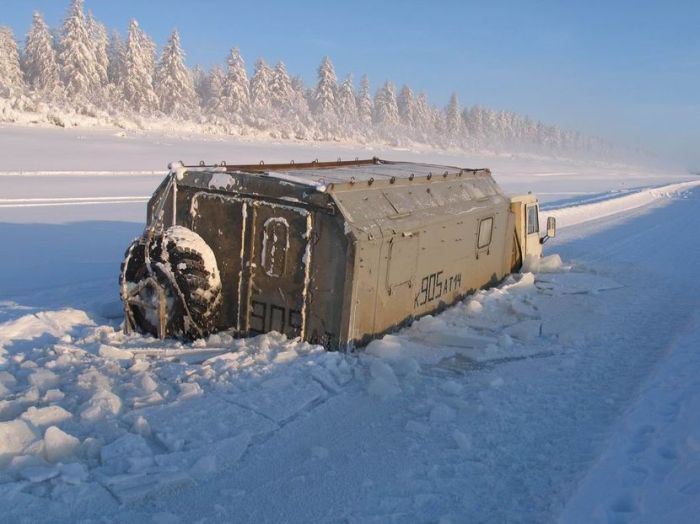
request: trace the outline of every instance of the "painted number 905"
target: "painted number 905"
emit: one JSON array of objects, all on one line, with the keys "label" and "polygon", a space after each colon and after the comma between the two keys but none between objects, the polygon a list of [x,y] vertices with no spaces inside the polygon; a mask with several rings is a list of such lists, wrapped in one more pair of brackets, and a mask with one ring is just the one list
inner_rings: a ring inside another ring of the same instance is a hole
[{"label": "painted number 905", "polygon": [[439,271],[423,278],[421,282],[421,287],[414,301],[414,307],[422,306],[441,297],[445,294],[460,288],[461,284],[461,274],[457,274],[449,277],[443,277],[443,271]]}]

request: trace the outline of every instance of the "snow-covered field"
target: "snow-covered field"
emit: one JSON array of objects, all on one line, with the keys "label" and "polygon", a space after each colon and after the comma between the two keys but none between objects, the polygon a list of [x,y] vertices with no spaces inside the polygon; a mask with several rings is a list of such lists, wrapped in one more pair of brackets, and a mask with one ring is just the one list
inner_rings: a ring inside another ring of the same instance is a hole
[{"label": "snow-covered field", "polygon": [[[116,136],[111,132],[29,129],[0,127],[0,237],[4,246],[0,260],[0,509],[3,521],[52,522],[639,522],[695,522],[700,510],[700,356],[700,302],[696,275],[699,252],[700,180],[676,171],[537,158],[471,157],[425,151],[367,150],[340,145],[253,143],[154,135]],[[146,199],[160,181],[168,160],[247,162],[375,156],[491,168],[505,190],[512,193],[534,190],[559,222],[559,235],[545,246],[551,257],[535,272],[512,276],[499,288],[481,292],[436,317],[429,316],[355,354],[331,353],[272,334],[237,341],[223,333],[189,346],[121,334],[116,277],[125,247],[142,230]]]}]

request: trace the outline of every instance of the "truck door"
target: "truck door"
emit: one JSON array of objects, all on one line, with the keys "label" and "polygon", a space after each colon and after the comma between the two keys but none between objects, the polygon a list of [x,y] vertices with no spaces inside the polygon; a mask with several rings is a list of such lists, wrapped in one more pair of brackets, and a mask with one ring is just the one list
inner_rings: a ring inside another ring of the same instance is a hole
[{"label": "truck door", "polygon": [[310,212],[302,208],[257,201],[253,201],[249,211],[251,215],[249,219],[250,228],[247,260],[249,260],[247,303],[245,318],[245,330],[252,335],[276,330],[291,338],[305,335],[305,326],[311,259],[311,232],[312,222]]},{"label": "truck door", "polygon": [[525,208],[526,217],[525,224],[526,229],[525,234],[526,243],[525,250],[525,254],[540,257],[542,252],[542,247],[540,242],[539,225],[539,211],[537,202],[531,204],[527,204]]},{"label": "truck door", "polygon": [[245,219],[248,203],[240,198],[208,193],[198,193],[193,197],[190,213],[192,224],[192,230],[199,234],[212,249],[216,256],[222,284],[222,312],[219,318],[217,327],[221,329],[227,329],[234,327],[240,331],[240,323],[239,310],[241,294],[240,280],[242,273],[242,248],[244,241],[246,223]]}]

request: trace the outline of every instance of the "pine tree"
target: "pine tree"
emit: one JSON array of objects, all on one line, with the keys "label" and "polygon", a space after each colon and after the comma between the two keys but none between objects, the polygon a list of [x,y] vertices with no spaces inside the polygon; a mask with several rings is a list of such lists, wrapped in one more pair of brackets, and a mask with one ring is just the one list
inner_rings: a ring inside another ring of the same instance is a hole
[{"label": "pine tree", "polygon": [[207,81],[207,91],[208,97],[205,103],[205,109],[208,114],[217,117],[223,117],[225,112],[223,106],[223,96],[225,80],[226,77],[221,67],[216,64],[210,71]]},{"label": "pine tree", "polygon": [[271,105],[276,114],[282,117],[290,113],[292,106],[292,91],[291,80],[286,69],[285,64],[281,61],[277,63],[272,75],[270,87],[270,95]]},{"label": "pine tree", "polygon": [[208,98],[208,94],[207,75],[200,65],[195,65],[191,71],[194,87],[200,108],[204,108],[205,105]]},{"label": "pine tree", "polygon": [[426,94],[422,92],[416,97],[413,117],[414,123],[414,127],[422,137],[423,141],[430,143],[434,142],[434,122],[433,124],[431,109]]},{"label": "pine tree", "polygon": [[445,110],[445,130],[448,136],[454,138],[459,136],[463,132],[462,121],[460,114],[460,106],[456,93],[452,93],[449,103]]},{"label": "pine tree", "polygon": [[107,51],[108,53],[108,78],[110,83],[114,85],[120,85],[124,76],[125,66],[125,61],[126,49],[123,40],[117,31],[113,31],[110,37]]},{"label": "pine tree", "polygon": [[336,102],[337,80],[336,74],[332,63],[328,57],[324,57],[318,71],[318,82],[314,94],[314,112],[318,115],[324,115],[328,117],[336,115]]},{"label": "pine tree", "polygon": [[9,27],[0,27],[0,96],[7,98],[13,98],[21,95],[24,88],[24,83],[21,70],[18,46],[13,33]]},{"label": "pine tree", "polygon": [[123,96],[132,109],[143,114],[151,114],[158,106],[158,100],[153,87],[153,60],[152,55],[154,47],[151,40],[140,30],[137,20],[132,20],[129,28],[126,48],[124,73],[121,84]]},{"label": "pine tree", "polygon": [[59,62],[61,69],[61,74],[67,95],[74,100],[94,100],[101,92],[101,79],[93,46],[91,41],[83,11],[83,0],[73,0],[63,25],[59,57]]},{"label": "pine tree", "polygon": [[109,58],[108,57],[108,36],[107,31],[104,25],[95,19],[91,12],[88,12],[86,25],[95,57],[96,61],[96,69],[100,79],[100,84],[103,88],[107,85],[108,81]]},{"label": "pine tree", "polygon": [[34,11],[32,26],[26,38],[23,60],[23,68],[26,81],[29,87],[46,100],[58,100],[63,92],[53,40],[48,27],[40,13]]},{"label": "pine tree", "polygon": [[340,121],[343,127],[344,133],[347,137],[353,135],[356,130],[358,122],[358,111],[355,93],[354,92],[352,75],[348,74],[338,90],[338,110]]},{"label": "pine tree", "polygon": [[397,104],[401,123],[410,129],[414,128],[415,124],[414,118],[415,106],[413,93],[408,85],[403,85],[397,100]]},{"label": "pine tree", "polygon": [[178,32],[174,29],[163,51],[156,75],[156,83],[155,90],[159,100],[159,108],[164,113],[179,119],[192,119],[195,113],[196,97],[193,80],[190,72],[184,62],[184,54],[181,48]]},{"label": "pine tree", "polygon": [[238,48],[232,48],[227,61],[228,68],[226,76],[222,86],[222,100],[221,102],[223,110],[235,124],[240,124],[244,123],[248,116],[250,108],[250,93],[249,82],[245,68],[245,63],[239,52]]},{"label": "pine tree", "polygon": [[257,120],[256,124],[260,127],[264,126],[270,118],[271,110],[270,87],[273,71],[261,57],[256,61],[254,74],[251,80],[250,91],[251,108],[253,113]]},{"label": "pine tree", "polygon": [[377,92],[375,96],[375,122],[386,131],[391,130],[392,134],[399,122],[399,115],[394,84],[387,80],[384,85]]},{"label": "pine tree", "polygon": [[361,124],[365,129],[371,129],[373,117],[373,104],[370,89],[369,81],[367,75],[363,75],[361,79],[360,88],[357,98],[358,117]]}]

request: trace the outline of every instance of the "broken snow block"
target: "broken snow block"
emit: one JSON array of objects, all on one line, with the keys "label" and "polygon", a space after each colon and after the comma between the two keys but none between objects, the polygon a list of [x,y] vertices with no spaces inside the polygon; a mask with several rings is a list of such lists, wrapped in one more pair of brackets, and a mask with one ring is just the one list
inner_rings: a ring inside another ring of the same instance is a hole
[{"label": "broken snow block", "polygon": [[38,436],[28,423],[23,420],[14,420],[0,423],[0,467],[4,467],[13,457],[20,454],[33,443],[38,440]]},{"label": "broken snow block", "polygon": [[79,439],[63,431],[55,426],[51,426],[46,431],[44,435],[44,447],[47,460],[54,463],[59,462],[66,462],[73,458],[75,458],[80,447],[80,443]]},{"label": "broken snow block", "polygon": [[51,406],[40,408],[32,406],[27,409],[21,416],[22,419],[32,424],[34,427],[39,428],[56,425],[68,420],[72,419],[72,414],[60,406]]}]

